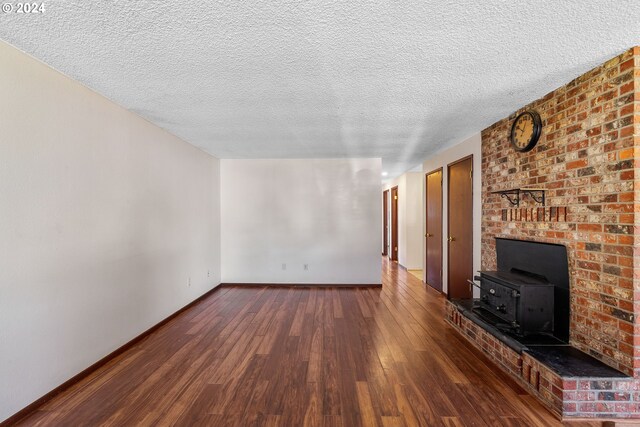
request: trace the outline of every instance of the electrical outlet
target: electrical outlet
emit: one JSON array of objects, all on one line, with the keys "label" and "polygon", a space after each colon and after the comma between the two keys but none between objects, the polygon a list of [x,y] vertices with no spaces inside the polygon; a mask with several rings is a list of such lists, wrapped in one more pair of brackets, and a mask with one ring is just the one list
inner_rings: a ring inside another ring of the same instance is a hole
[{"label": "electrical outlet", "polygon": [[210,270],[208,270],[207,273],[207,277],[210,277]]},{"label": "electrical outlet", "polygon": [[309,270],[309,266],[308,264],[304,264],[304,267],[303,267],[305,271],[308,271]]},{"label": "electrical outlet", "polygon": [[282,270],[286,270],[286,263],[283,263],[282,266]]},{"label": "electrical outlet", "polygon": [[191,284],[191,277],[189,277],[188,280],[188,285],[190,288]]}]

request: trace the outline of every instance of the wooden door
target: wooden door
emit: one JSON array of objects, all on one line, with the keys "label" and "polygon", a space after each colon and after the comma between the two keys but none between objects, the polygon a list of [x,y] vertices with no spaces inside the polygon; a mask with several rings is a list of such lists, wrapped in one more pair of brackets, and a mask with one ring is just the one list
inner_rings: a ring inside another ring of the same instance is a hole
[{"label": "wooden door", "polygon": [[425,187],[426,191],[426,222],[425,226],[426,248],[425,252],[426,256],[426,269],[425,282],[437,290],[442,292],[442,264],[443,260],[442,256],[443,238],[442,233],[443,229],[442,204],[442,168],[441,168],[426,175],[426,183]]},{"label": "wooden door", "polygon": [[388,253],[388,237],[389,233],[388,220],[388,202],[389,190],[385,190],[382,195],[383,201],[382,205],[383,211],[383,242],[382,255],[387,257]]},{"label": "wooden door", "polygon": [[391,188],[391,240],[390,255],[390,259],[396,261],[398,260],[398,198],[398,186]]},{"label": "wooden door", "polygon": [[473,232],[472,221],[473,217],[472,194],[472,171],[473,158],[470,156],[448,165],[448,236],[447,241],[448,245],[448,298],[471,298],[472,294],[471,285],[466,281],[473,278]]}]

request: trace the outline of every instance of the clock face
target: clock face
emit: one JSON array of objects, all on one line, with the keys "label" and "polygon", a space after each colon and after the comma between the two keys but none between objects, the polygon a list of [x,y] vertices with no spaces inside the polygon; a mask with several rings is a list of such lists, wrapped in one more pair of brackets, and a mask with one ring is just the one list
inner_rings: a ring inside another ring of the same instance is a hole
[{"label": "clock face", "polygon": [[517,116],[512,126],[511,133],[511,143],[517,151],[525,152],[534,148],[540,136],[542,126],[540,116],[535,111],[528,111]]}]

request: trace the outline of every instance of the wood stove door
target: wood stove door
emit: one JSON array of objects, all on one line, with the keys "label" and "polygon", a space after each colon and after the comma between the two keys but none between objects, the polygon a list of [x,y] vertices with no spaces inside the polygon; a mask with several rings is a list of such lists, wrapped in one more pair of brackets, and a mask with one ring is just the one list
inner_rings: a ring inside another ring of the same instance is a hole
[{"label": "wood stove door", "polygon": [[473,276],[473,234],[472,171],[473,157],[469,156],[448,166],[448,266],[448,294],[449,298],[459,299],[472,297],[472,291],[468,282]]}]

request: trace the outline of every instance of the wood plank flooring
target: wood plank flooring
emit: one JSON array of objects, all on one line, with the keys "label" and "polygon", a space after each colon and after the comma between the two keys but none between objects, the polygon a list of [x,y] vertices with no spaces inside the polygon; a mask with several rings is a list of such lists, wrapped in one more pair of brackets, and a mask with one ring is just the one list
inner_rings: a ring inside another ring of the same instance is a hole
[{"label": "wood plank flooring", "polygon": [[[19,424],[26,426],[381,426],[554,426],[562,424],[460,337],[445,323],[443,297],[397,265],[383,260],[383,288],[332,288],[224,287],[178,316],[132,348],[41,407]],[[569,425],[594,426],[600,423],[575,422]]]}]

